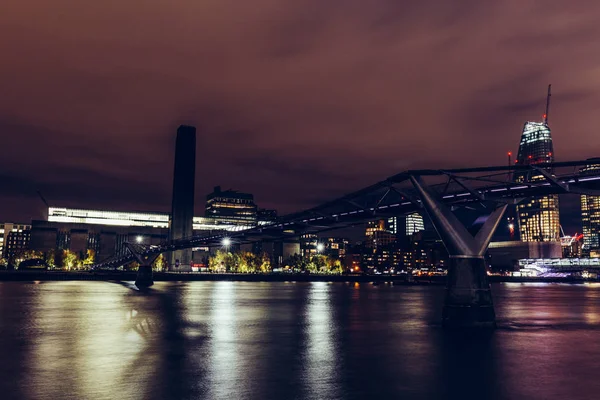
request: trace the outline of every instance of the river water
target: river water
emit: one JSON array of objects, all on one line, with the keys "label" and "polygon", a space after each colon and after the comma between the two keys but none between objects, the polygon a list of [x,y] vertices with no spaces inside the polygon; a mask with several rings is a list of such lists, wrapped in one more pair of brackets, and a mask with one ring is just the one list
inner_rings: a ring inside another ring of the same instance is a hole
[{"label": "river water", "polygon": [[418,399],[591,399],[600,397],[600,285],[526,284],[501,284],[493,285],[499,328],[491,334],[448,333],[439,326],[444,288],[437,286],[403,286],[333,283],[282,283],[208,282],[157,283],[149,293],[140,293],[127,284],[104,282],[53,282],[31,283],[1,282],[0,287],[0,399]]}]

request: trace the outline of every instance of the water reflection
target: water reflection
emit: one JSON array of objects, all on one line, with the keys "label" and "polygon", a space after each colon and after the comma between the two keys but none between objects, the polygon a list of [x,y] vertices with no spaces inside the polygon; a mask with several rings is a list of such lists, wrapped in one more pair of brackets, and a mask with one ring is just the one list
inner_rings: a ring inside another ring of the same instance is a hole
[{"label": "water reflection", "polygon": [[340,368],[340,360],[341,355],[337,349],[336,327],[332,318],[331,285],[324,282],[313,282],[308,295],[308,302],[304,316],[307,321],[307,346],[303,369],[305,373],[304,382],[306,386],[307,398],[316,399],[334,399],[339,397],[338,388],[338,375]]},{"label": "water reflection", "polygon": [[565,399],[594,398],[600,386],[595,376],[600,352],[598,341],[600,285],[496,285],[493,289],[501,328],[489,334],[448,334],[439,325],[443,289],[439,287],[305,283],[253,283],[215,282],[159,283],[146,293],[140,293],[125,285],[99,282],[44,282],[40,284],[0,283],[0,392],[3,399],[150,399],[245,398],[278,399],[461,398],[514,399],[526,398]]}]

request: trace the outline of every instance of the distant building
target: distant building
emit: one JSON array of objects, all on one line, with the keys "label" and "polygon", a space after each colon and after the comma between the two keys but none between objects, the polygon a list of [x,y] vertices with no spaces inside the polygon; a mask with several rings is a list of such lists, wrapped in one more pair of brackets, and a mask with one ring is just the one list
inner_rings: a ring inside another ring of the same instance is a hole
[{"label": "distant building", "polygon": [[513,270],[517,268],[519,260],[524,259],[539,259],[562,258],[562,253],[561,242],[531,242],[509,241],[504,241],[500,242],[490,242],[487,252],[487,257],[488,263],[493,270]]},{"label": "distant building", "polygon": [[[121,211],[99,210],[76,209],[59,207],[49,207],[48,212],[48,221],[53,222],[100,225],[111,226],[140,227],[169,228],[169,219],[170,217],[168,213],[149,212],[131,212]],[[219,224],[215,219],[204,217],[193,217],[193,231],[205,231],[222,229],[227,230],[239,230],[237,226],[232,224],[228,225]]]},{"label": "distant building", "polygon": [[349,240],[345,238],[329,237],[324,241],[325,251],[327,255],[341,259],[345,257],[349,246]]},{"label": "distant building", "polygon": [[405,234],[408,236],[412,235],[425,229],[424,224],[423,217],[418,213],[412,213],[405,216]]},{"label": "distant building", "polygon": [[223,191],[220,186],[216,186],[213,192],[208,195],[206,201],[206,217],[213,219],[218,223],[255,226],[257,223],[257,207],[254,202],[254,198],[252,194],[244,193],[232,190],[227,190]]},{"label": "distant building", "polygon": [[300,253],[303,257],[308,259],[317,254],[319,241],[318,235],[314,234],[302,234],[299,239],[300,245]]},{"label": "distant building", "polygon": [[403,216],[393,217],[388,218],[387,225],[388,230],[395,235],[404,235],[409,236],[421,231],[425,229],[423,218],[419,213],[415,212],[415,213],[408,214]]},{"label": "distant building", "polygon": [[[520,237],[523,242],[532,242],[559,241],[560,235],[559,210],[558,195],[550,195],[527,199],[517,206],[518,221]],[[525,122],[522,133],[516,163],[520,165],[542,164],[555,161],[551,131],[548,124],[548,112],[550,96],[550,86],[548,92],[546,112],[543,122]],[[515,182],[530,182],[543,179],[542,174],[531,172],[523,172],[517,171],[514,176]]]},{"label": "distant building", "polygon": [[168,227],[163,227],[107,225],[84,223],[71,223],[33,220],[31,228],[31,239],[29,245],[30,249],[46,253],[57,250],[69,250],[75,253],[80,257],[86,254],[88,250],[93,250],[95,254],[95,261],[101,261],[116,255],[126,255],[125,242],[149,245],[158,245],[168,240]]},{"label": "distant building", "polygon": [[[581,209],[583,232],[583,241],[582,254],[592,257],[600,257],[600,196],[581,195]],[[589,161],[597,161],[597,164],[591,164],[581,168],[580,172],[583,174],[600,169],[600,159],[593,159]]]},{"label": "distant building", "polygon": [[277,220],[277,211],[272,209],[258,209],[257,212],[257,224],[260,225],[267,225],[273,223]]},{"label": "distant building", "polygon": [[[176,240],[192,236],[193,228],[194,206],[195,169],[196,151],[196,128],[191,126],[187,126],[181,125],[177,131],[173,180],[173,184],[171,217],[169,229],[169,240]],[[170,259],[171,265],[176,265],[178,264],[184,268],[191,268],[192,254],[191,249],[184,249],[171,252]]]},{"label": "distant building", "polygon": [[368,222],[365,233],[365,247],[377,249],[376,248],[389,245],[395,242],[396,237],[394,233],[392,233],[393,226],[388,220],[380,219],[381,220],[372,221]]},{"label": "distant building", "polygon": [[0,258],[4,258],[8,260],[14,259],[20,253],[28,249],[30,238],[31,225],[18,223],[10,223],[6,222],[4,223],[0,223]]},{"label": "distant building", "polygon": [[583,243],[584,234],[569,236],[565,236],[561,237],[562,257],[565,258],[581,258],[583,255]]}]

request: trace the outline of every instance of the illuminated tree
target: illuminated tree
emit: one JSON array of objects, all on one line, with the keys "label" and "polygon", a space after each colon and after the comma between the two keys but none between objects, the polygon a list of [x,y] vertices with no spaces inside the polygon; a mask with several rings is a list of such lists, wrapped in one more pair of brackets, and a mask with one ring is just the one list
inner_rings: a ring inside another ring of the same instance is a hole
[{"label": "illuminated tree", "polygon": [[85,259],[83,261],[83,265],[87,266],[92,265],[95,263],[96,255],[95,250],[91,249],[88,249],[87,252]]},{"label": "illuminated tree", "polygon": [[52,268],[55,268],[56,264],[55,263],[56,254],[54,249],[49,251],[44,254],[44,260],[47,265]]},{"label": "illuminated tree", "polygon": [[217,250],[215,254],[209,260],[209,270],[213,272],[217,272],[221,273],[230,271],[233,264],[234,264],[233,255],[227,251]]},{"label": "illuminated tree", "polygon": [[153,270],[158,271],[164,271],[164,270],[166,267],[166,260],[163,254],[160,254],[153,263]]},{"label": "illuminated tree", "polygon": [[78,263],[79,259],[78,260],[77,254],[69,250],[63,250],[63,258],[62,256],[63,267],[68,270],[74,269],[78,267]]},{"label": "illuminated tree", "polygon": [[0,257],[0,268],[6,268],[8,265],[8,260],[6,258]]},{"label": "illuminated tree", "polygon": [[258,260],[257,260],[259,264],[258,268],[259,272],[264,273],[272,272],[271,260],[267,253],[263,252],[258,258]]}]

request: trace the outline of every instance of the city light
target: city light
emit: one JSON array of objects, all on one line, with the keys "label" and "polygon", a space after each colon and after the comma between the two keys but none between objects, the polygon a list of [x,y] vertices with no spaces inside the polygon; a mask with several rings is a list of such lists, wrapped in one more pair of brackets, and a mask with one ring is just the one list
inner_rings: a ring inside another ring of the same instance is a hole
[{"label": "city light", "polygon": [[226,237],[224,239],[223,237],[221,244],[223,245],[221,246],[227,247],[231,245],[231,239],[227,237]]},{"label": "city light", "polygon": [[138,243],[138,244],[142,242],[143,238],[142,236],[137,236],[136,239],[136,243]]},{"label": "city light", "polygon": [[316,248],[318,252],[322,252],[323,251],[325,247],[323,243],[318,243],[316,247]]}]

